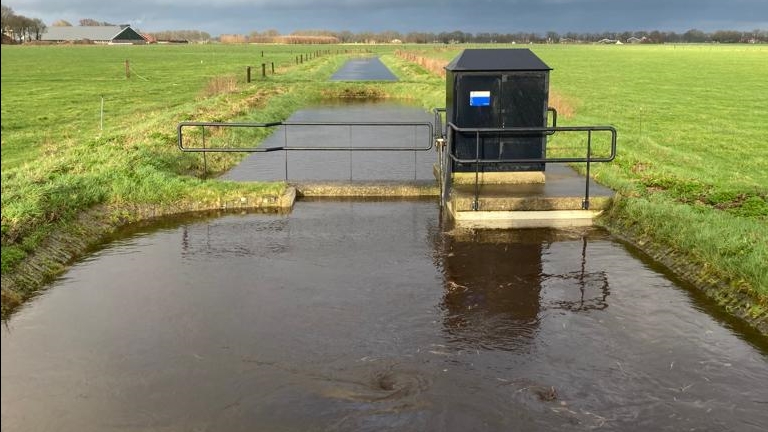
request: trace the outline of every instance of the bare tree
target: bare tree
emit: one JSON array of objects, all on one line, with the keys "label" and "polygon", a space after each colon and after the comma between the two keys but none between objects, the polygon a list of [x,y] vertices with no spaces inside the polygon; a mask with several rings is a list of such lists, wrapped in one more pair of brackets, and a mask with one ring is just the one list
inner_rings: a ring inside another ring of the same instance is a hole
[{"label": "bare tree", "polygon": [[4,32],[9,25],[10,21],[15,15],[14,11],[9,7],[5,5],[2,5],[1,8],[2,9],[0,17],[0,26]]},{"label": "bare tree", "polygon": [[17,42],[21,43],[29,39],[29,30],[32,24],[32,20],[24,16],[15,15],[9,18],[8,26],[12,32],[14,38]]},{"label": "bare tree", "polygon": [[61,19],[55,21],[50,25],[53,27],[71,27],[72,25],[71,23],[65,20]]},{"label": "bare tree", "polygon": [[108,22],[103,22],[88,18],[87,18],[79,20],[79,25],[82,26],[113,26],[116,25]]},{"label": "bare tree", "polygon": [[40,40],[43,34],[47,28],[46,24],[39,18],[32,19],[30,30],[34,35],[34,40]]}]

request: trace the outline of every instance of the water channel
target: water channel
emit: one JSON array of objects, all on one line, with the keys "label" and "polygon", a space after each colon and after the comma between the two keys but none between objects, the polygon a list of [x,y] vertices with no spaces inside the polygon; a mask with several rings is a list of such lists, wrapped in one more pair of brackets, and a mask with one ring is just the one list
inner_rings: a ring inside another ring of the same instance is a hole
[{"label": "water channel", "polygon": [[[460,231],[445,223],[436,199],[365,201],[299,201],[290,214],[263,213],[202,215],[129,228],[93,252],[7,320],[2,331],[2,431],[463,431],[572,431],[595,430],[650,431],[764,431],[768,425],[768,340],[721,315],[693,289],[678,281],[636,251],[599,229],[558,230]],[[399,174],[379,163],[358,171],[347,151],[330,157],[317,172],[375,176]],[[228,173],[230,179],[251,180],[254,172],[282,177],[286,172],[269,172],[271,164],[306,173],[298,158],[295,166],[279,162]],[[430,166],[405,151],[403,178],[413,180],[428,178]],[[403,142],[415,140],[409,130]]]},{"label": "water channel", "polygon": [[291,214],[245,214],[174,221],[125,233],[76,265],[48,290],[9,319],[2,332],[2,430],[106,431],[111,430],[448,430],[657,430],[760,431],[768,422],[768,343],[711,312],[707,303],[663,273],[654,264],[600,230],[457,231],[442,225],[436,201],[299,201]]}]

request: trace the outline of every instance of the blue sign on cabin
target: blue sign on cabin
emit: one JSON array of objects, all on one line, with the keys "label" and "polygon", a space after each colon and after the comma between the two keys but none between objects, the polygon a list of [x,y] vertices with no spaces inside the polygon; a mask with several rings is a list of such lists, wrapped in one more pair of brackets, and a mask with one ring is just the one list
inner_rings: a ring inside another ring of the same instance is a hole
[{"label": "blue sign on cabin", "polygon": [[491,98],[490,91],[470,91],[470,106],[490,106],[490,100]]}]

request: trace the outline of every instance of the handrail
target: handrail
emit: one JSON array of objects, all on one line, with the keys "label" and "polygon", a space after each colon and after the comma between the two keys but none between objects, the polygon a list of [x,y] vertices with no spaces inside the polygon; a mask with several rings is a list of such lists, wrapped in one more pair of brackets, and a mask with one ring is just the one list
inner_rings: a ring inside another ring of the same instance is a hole
[{"label": "handrail", "polygon": [[[447,131],[443,128],[442,119],[442,114],[447,112],[447,108],[433,108],[433,111],[435,120],[434,125],[440,135],[434,135],[436,139],[445,137]],[[552,114],[552,127],[557,127],[557,118],[558,114],[556,108],[552,107],[547,107],[547,112]],[[551,134],[555,132],[549,133]]]},{"label": "handrail", "polygon": [[447,112],[446,108],[433,108],[434,118],[435,120],[434,124],[437,131],[440,134],[435,136],[436,139],[441,139],[445,138],[446,132],[443,126],[442,118],[442,114]]},{"label": "handrail", "polygon": [[[475,164],[475,194],[472,207],[474,211],[479,209],[479,165],[538,163],[587,163],[585,197],[582,203],[582,208],[589,210],[589,184],[590,164],[594,162],[600,163],[614,161],[616,154],[617,130],[612,126],[587,126],[533,127],[495,128],[465,128],[459,127],[449,121],[445,127],[453,133],[448,133],[445,152],[453,162],[460,164]],[[582,158],[567,157],[549,158],[480,159],[479,155],[480,139],[481,134],[529,135],[533,134],[552,135],[558,132],[587,132],[587,155]],[[476,154],[474,159],[460,159],[453,153],[453,136],[456,132],[476,135]],[[611,148],[609,156],[592,158],[592,145],[591,141],[593,132],[611,132]],[[446,158],[443,167],[444,174],[441,198],[443,204],[447,203],[449,196],[451,178],[450,174],[451,168]],[[553,121],[556,121],[556,113]]]},{"label": "handrail", "polygon": [[616,155],[616,150],[617,130],[612,126],[572,126],[550,127],[526,127],[504,128],[461,128],[456,126],[452,123],[448,122],[447,127],[454,131],[462,133],[475,133],[478,138],[480,134],[501,133],[513,135],[522,135],[536,133],[577,132],[596,132],[605,131],[611,133],[611,152],[608,157],[590,158],[592,157],[578,158],[537,158],[515,159],[483,159],[478,161],[477,159],[459,159],[451,154],[451,158],[458,163],[555,163],[584,162],[588,162],[587,158],[592,162],[610,162],[614,160]]},{"label": "handrail", "polygon": [[[305,151],[427,151],[433,149],[433,139],[434,129],[431,122],[313,122],[309,121],[299,122],[280,122],[260,123],[190,122],[180,122],[177,127],[178,147],[182,152],[253,152],[294,151],[298,150]],[[223,127],[246,128],[267,128],[279,126],[383,126],[396,126],[400,127],[404,126],[427,127],[429,132],[427,145],[423,147],[412,147],[378,146],[373,147],[329,146],[324,147],[310,146],[290,146],[286,145],[273,147],[245,147],[241,148],[219,147],[215,148],[197,147],[192,148],[184,146],[183,135],[183,129],[187,127]]]},{"label": "handrail", "polygon": [[558,114],[556,109],[553,107],[547,107],[547,109],[548,113],[552,113],[552,117],[553,121],[552,127],[557,127],[557,118]]}]

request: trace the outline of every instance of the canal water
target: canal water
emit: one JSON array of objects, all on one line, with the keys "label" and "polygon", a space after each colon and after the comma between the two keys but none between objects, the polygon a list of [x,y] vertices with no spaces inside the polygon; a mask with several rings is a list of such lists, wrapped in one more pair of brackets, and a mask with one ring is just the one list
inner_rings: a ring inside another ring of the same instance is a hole
[{"label": "canal water", "polygon": [[717,315],[695,294],[644,257],[599,229],[490,231],[459,231],[443,224],[436,201],[299,201],[291,214],[233,214],[177,220],[124,233],[76,265],[7,321],[2,331],[2,431],[308,431],[484,431],[617,430],[628,431],[764,431],[768,421],[768,341]]},{"label": "canal water", "polygon": [[398,81],[397,77],[381,61],[378,57],[368,57],[348,60],[331,78],[331,81]]},{"label": "canal water", "polygon": [[[395,101],[339,101],[325,101],[321,106],[306,108],[296,112],[285,122],[295,124],[278,128],[259,146],[263,148],[275,147],[294,148],[347,148],[351,150],[297,150],[251,154],[230,171],[222,175],[221,179],[237,181],[348,182],[382,181],[393,182],[434,182],[433,166],[436,160],[436,153],[432,146],[433,135],[430,126],[435,117],[423,109]],[[333,81],[397,81],[397,77],[376,57],[349,59],[329,80]],[[301,123],[379,123],[374,125],[301,125]],[[389,147],[386,151],[369,150],[361,151],[352,149]],[[411,123],[411,127],[397,123]]]}]

